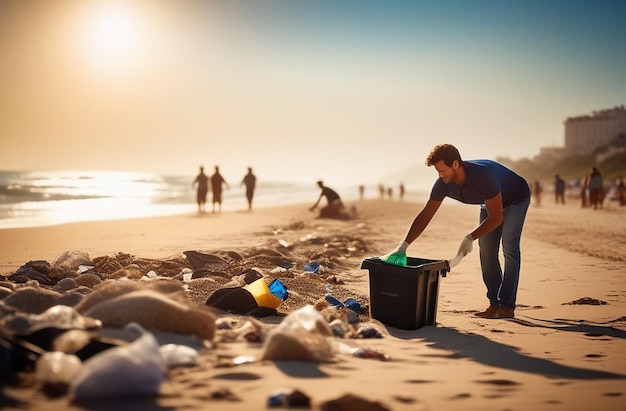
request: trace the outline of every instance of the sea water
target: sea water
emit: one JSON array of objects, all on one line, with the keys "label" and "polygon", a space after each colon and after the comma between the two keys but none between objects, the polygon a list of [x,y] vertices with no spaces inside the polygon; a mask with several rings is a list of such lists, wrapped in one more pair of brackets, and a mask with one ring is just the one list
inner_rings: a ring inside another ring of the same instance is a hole
[{"label": "sea water", "polygon": [[[71,222],[104,220],[197,213],[196,188],[192,186],[194,176],[180,176],[114,171],[0,171],[0,229],[53,225]],[[256,186],[253,208],[298,204],[313,205],[321,191],[314,182],[307,184],[283,182],[260,182]],[[248,210],[244,190],[239,181],[229,181],[230,188],[222,190],[222,211]],[[356,187],[337,189],[344,200],[348,201],[358,198]],[[212,211],[212,194],[208,192],[206,208],[207,212]]]}]

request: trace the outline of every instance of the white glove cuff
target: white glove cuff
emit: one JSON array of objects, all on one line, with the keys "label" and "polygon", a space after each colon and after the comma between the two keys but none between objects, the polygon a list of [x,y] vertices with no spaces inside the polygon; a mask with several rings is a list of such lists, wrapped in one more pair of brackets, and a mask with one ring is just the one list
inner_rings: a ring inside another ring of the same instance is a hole
[{"label": "white glove cuff", "polygon": [[406,253],[406,251],[409,245],[409,243],[405,241],[400,242],[397,248],[397,251],[402,253]]}]

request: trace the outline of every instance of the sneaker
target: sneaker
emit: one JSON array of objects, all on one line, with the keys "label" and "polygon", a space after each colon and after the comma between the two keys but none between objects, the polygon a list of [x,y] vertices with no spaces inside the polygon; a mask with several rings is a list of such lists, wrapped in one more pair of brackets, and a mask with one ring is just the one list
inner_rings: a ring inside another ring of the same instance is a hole
[{"label": "sneaker", "polygon": [[497,312],[495,317],[493,318],[513,318],[515,317],[513,309],[507,307],[501,306]]},{"label": "sneaker", "polygon": [[497,318],[496,316],[500,308],[499,306],[495,305],[491,305],[484,311],[475,313],[474,315],[479,317],[486,318]]}]

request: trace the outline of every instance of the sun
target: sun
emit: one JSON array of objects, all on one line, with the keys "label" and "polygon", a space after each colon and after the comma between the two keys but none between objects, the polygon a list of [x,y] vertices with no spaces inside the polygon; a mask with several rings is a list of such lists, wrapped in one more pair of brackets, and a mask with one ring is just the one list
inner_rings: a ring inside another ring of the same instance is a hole
[{"label": "sun", "polygon": [[138,36],[136,22],[127,10],[119,7],[106,10],[103,14],[96,16],[96,20],[91,32],[92,42],[97,52],[108,58],[128,58],[137,47]]},{"label": "sun", "polygon": [[89,3],[82,13],[80,34],[81,38],[81,53],[84,59],[100,69],[109,72],[123,72],[131,70],[136,66],[142,52],[145,27],[145,22],[138,9],[133,7],[133,2],[109,0]]}]

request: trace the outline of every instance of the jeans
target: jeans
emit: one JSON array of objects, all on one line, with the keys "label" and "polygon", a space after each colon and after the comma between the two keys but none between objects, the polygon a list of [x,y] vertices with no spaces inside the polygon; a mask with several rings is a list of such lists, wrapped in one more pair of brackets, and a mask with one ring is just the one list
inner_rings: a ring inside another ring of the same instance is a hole
[{"label": "jeans", "polygon": [[[487,297],[491,305],[507,307],[514,310],[516,306],[516,299],[521,263],[520,241],[523,227],[530,200],[512,205],[503,209],[503,223],[485,236],[479,238],[480,258],[483,280],[487,290]],[[499,256],[500,243],[502,243],[504,258],[504,273],[501,267]],[[484,221],[488,215],[486,207],[482,204],[480,214],[480,222]]]}]

